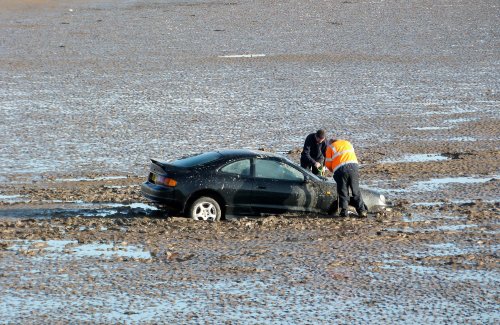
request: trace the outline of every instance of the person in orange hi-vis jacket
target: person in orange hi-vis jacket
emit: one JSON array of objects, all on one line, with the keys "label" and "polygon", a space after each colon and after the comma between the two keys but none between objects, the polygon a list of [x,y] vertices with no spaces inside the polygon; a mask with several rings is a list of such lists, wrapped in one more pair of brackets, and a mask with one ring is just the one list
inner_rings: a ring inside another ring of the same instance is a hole
[{"label": "person in orange hi-vis jacket", "polygon": [[325,156],[325,165],[333,174],[333,178],[337,185],[338,197],[341,217],[347,217],[348,213],[348,206],[350,201],[349,192],[349,187],[351,190],[353,204],[357,212],[359,217],[367,217],[367,212],[361,194],[359,187],[359,174],[358,161],[352,144],[346,140],[332,139],[328,141],[328,145]]}]

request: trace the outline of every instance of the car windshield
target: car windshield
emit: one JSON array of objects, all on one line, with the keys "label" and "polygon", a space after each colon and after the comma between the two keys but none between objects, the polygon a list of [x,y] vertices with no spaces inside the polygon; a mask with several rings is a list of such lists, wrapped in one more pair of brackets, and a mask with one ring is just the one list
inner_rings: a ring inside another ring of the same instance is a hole
[{"label": "car windshield", "polygon": [[214,161],[218,159],[222,156],[220,153],[216,152],[206,152],[208,153],[204,153],[179,159],[172,162],[171,163],[172,165],[180,167],[184,167],[187,168],[205,164]]}]

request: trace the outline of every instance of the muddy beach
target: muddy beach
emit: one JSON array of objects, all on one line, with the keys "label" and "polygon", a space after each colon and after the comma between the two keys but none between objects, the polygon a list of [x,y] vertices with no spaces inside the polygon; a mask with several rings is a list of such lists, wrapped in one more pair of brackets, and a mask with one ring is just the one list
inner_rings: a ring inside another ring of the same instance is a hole
[{"label": "muddy beach", "polygon": [[[0,13],[0,144],[0,323],[201,323],[252,324],[451,323],[494,324],[500,322],[499,299],[499,103],[498,4],[494,1],[331,1],[327,2],[121,1],[4,1]],[[321,126],[333,136],[351,139],[361,161],[361,185],[379,190],[393,203],[390,210],[361,219],[306,215],[277,215],[255,218],[233,218],[217,223],[201,223],[159,211],[140,195],[140,185],[147,176],[149,159],[171,160],[184,154],[220,148],[251,148],[280,152],[298,161],[303,138]]]}]

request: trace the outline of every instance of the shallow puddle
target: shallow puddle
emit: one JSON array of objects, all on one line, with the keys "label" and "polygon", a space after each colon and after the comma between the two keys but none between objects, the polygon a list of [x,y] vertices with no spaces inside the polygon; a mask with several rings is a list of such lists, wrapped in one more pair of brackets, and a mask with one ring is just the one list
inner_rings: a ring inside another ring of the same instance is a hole
[{"label": "shallow puddle", "polygon": [[[460,204],[474,204],[475,200],[455,199],[450,200],[445,202],[441,201],[430,202],[432,201],[426,202],[413,202],[411,205],[412,207],[425,206],[429,207],[434,206],[442,206],[450,203],[462,205]],[[481,202],[486,203],[494,203],[497,201],[493,200],[481,200]]]},{"label": "shallow puddle", "polygon": [[461,216],[448,216],[438,213],[434,213],[431,215],[419,214],[413,213],[415,214],[407,215],[403,215],[402,220],[404,222],[412,223],[413,222],[429,222],[443,220],[445,219],[450,220],[455,220],[459,221],[461,220],[465,220],[468,218]]},{"label": "shallow puddle", "polygon": [[0,210],[0,217],[12,217],[35,218],[68,217],[82,216],[85,217],[102,217],[121,216],[125,215],[130,216],[135,216],[148,215],[159,210],[157,207],[142,203],[135,203],[127,204],[107,202],[97,203],[89,203],[81,201],[48,200],[43,202],[51,205],[43,208],[31,208],[21,209],[15,208],[9,209],[5,208]]},{"label": "shallow puddle", "polygon": [[0,195],[0,202],[11,204],[16,203],[26,203],[30,201],[27,197],[19,195]]},{"label": "shallow puddle", "polygon": [[451,184],[469,184],[484,183],[498,178],[498,176],[493,176],[491,177],[458,177],[436,178],[432,179],[428,181],[423,181],[417,182],[410,186],[409,190],[420,191],[433,191],[438,189],[443,186],[447,186]]},{"label": "shallow puddle", "polygon": [[478,225],[474,224],[462,224],[458,225],[444,225],[433,228],[437,231],[453,232],[469,230],[469,229],[478,228]]},{"label": "shallow puddle", "polygon": [[255,58],[264,57],[267,55],[263,54],[237,54],[233,55],[227,55],[217,56],[220,58]]},{"label": "shallow puddle", "polygon": [[419,256],[423,254],[426,256],[442,256],[459,255],[463,255],[475,253],[481,251],[481,247],[460,247],[454,243],[442,243],[438,244],[425,244],[425,246],[429,247],[432,251],[423,253],[415,252],[415,256]]},{"label": "shallow puddle", "polygon": [[[430,224],[426,223],[425,225],[412,225],[406,226],[402,228],[386,228],[385,231],[393,232],[408,233],[412,234],[422,232],[428,233],[429,232],[457,232],[470,230],[475,231],[478,225],[474,224],[469,224],[447,225],[441,225],[437,226]],[[421,221],[430,221],[425,219]]]},{"label": "shallow puddle", "polygon": [[454,124],[462,123],[471,122],[479,120],[479,118],[475,117],[465,117],[463,118],[449,119],[445,121],[445,123]]},{"label": "shallow puddle", "polygon": [[79,178],[58,178],[54,180],[57,182],[82,182],[101,181],[112,180],[123,179],[127,179],[127,176],[102,176],[104,177],[88,178],[83,177]]},{"label": "shallow puddle", "polygon": [[448,130],[453,128],[454,127],[445,126],[447,127],[441,126],[435,126],[431,127],[415,127],[412,129],[417,130]]},{"label": "shallow puddle", "polygon": [[24,252],[32,250],[40,250],[42,254],[35,257],[42,259],[49,258],[54,259],[74,257],[84,258],[85,257],[95,257],[111,259],[118,256],[123,257],[141,259],[150,259],[151,255],[149,251],[144,251],[141,247],[129,245],[92,243],[88,244],[78,244],[78,241],[74,240],[53,240],[43,241],[39,240],[29,241],[19,241],[0,241],[8,244],[12,243],[13,245],[8,248],[8,250],[19,252]]},{"label": "shallow puddle", "polygon": [[449,160],[449,158],[441,155],[442,154],[413,154],[411,155],[406,155],[399,159],[393,159],[382,161],[382,163],[397,163],[416,162],[423,162],[436,161],[440,161]]},{"label": "shallow puddle", "polygon": [[452,137],[447,140],[451,141],[468,142],[474,142],[478,141],[478,139],[473,137],[465,136],[462,136],[458,137]]},{"label": "shallow puddle", "polygon": [[136,212],[136,213],[156,211],[160,209],[156,207],[141,203],[126,204],[112,203],[104,204],[104,206],[114,207],[118,209],[99,209],[95,210],[87,211],[82,210],[82,216],[89,217],[94,216],[103,217],[107,217],[118,214],[127,214]]}]

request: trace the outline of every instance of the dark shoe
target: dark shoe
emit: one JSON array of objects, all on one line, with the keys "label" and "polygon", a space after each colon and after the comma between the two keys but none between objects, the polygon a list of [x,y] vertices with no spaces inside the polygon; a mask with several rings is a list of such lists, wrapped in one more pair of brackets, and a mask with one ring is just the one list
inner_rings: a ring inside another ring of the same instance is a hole
[{"label": "dark shoe", "polygon": [[343,218],[348,217],[348,211],[346,210],[341,210],[341,213],[340,211],[339,217]]},{"label": "dark shoe", "polygon": [[358,216],[361,218],[367,218],[368,214],[367,215],[367,211],[360,211],[362,212],[358,212]]}]

